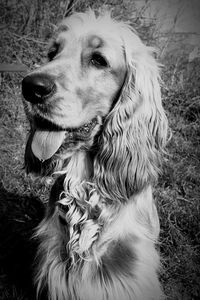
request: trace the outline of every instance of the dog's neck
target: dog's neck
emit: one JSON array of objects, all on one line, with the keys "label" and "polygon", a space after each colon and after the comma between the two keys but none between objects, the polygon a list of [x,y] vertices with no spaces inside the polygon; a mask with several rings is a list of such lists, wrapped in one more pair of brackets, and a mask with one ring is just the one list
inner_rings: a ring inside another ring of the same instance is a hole
[{"label": "dog's neck", "polygon": [[89,152],[80,151],[76,151],[71,157],[64,171],[65,175],[66,174],[65,178],[65,182],[64,186],[65,190],[73,191],[74,188],[81,183],[90,181],[91,178],[93,174],[93,169],[91,157],[90,158]]},{"label": "dog's neck", "polygon": [[[93,161],[89,152],[84,152],[80,151],[73,154],[65,170],[65,178],[63,184],[63,190],[57,206],[57,211],[59,215],[66,223],[69,230],[69,240],[68,244],[69,250],[69,254],[72,260],[72,265],[76,266],[76,262],[81,258],[87,258],[97,256],[96,249],[92,246],[95,241],[99,244],[102,242],[98,240],[99,233],[103,234],[103,230],[107,225],[108,221],[110,229],[112,226],[112,236],[108,236],[104,237],[104,240],[113,240],[113,234],[116,233],[116,240],[120,234],[121,225],[118,224],[117,217],[121,207],[125,215],[139,211],[145,212],[143,217],[139,212],[142,223],[148,222],[149,217],[153,204],[151,187],[149,186],[140,193],[131,197],[129,204],[124,205],[114,201],[111,203],[102,198],[97,189],[94,182],[92,182],[93,174]],[[121,235],[125,234],[129,235],[132,230],[128,224],[123,229]],[[131,217],[123,217],[124,220],[128,219],[132,226],[134,220],[140,217],[134,215]],[[153,236],[158,236],[153,228]],[[147,227],[158,227],[151,224]],[[136,201],[138,197],[141,201]],[[109,227],[107,231],[110,232]],[[139,207],[144,206],[142,209]]]}]

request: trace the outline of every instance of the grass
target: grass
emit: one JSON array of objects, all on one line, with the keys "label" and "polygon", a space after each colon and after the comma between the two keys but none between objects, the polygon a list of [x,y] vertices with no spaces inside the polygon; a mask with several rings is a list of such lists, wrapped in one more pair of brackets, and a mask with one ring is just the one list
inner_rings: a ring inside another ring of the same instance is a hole
[{"label": "grass", "polygon": [[[198,83],[200,79],[200,65],[198,59],[189,63],[186,56],[181,59],[175,71],[175,65],[177,57],[169,57],[164,59],[168,67],[164,73],[166,82],[171,87],[164,91],[164,104],[168,113],[169,121],[173,134],[171,141],[168,147],[170,155],[168,162],[164,166],[164,171],[157,190],[158,206],[161,219],[161,249],[164,259],[165,272],[162,279],[165,283],[165,289],[172,299],[199,299],[200,293],[200,259],[199,255],[200,251],[200,222],[199,224],[200,210],[199,200],[200,192],[200,130],[200,88]],[[174,81],[172,85],[172,78]]]},{"label": "grass", "polygon": [[[200,206],[199,202],[200,194],[200,100],[200,63],[197,58],[189,63],[187,55],[177,56],[169,53],[163,60],[163,80],[165,84],[163,88],[163,103],[168,115],[169,123],[172,130],[172,138],[168,146],[169,155],[163,166],[163,173],[159,180],[154,193],[157,200],[161,225],[160,246],[163,268],[161,278],[166,294],[170,300],[196,300],[200,298],[200,221]],[[25,176],[23,168],[23,156],[28,126],[23,110],[21,99],[21,80],[25,74],[21,73],[1,73],[0,91],[1,95],[0,110],[0,240],[0,300],[29,300],[34,299],[34,295],[29,285],[32,268],[30,264],[33,260],[34,252],[37,245],[30,238],[35,227],[42,218],[44,209],[43,204],[48,200],[49,188],[38,180],[33,182],[31,178]],[[1,16],[4,26],[0,27],[2,37],[0,42],[4,50],[0,55],[1,62],[14,63],[23,63],[30,69],[34,68],[34,64],[39,64],[43,61],[47,41],[54,26],[63,16],[67,6],[65,1],[16,1],[5,1],[6,6],[0,6]],[[148,25],[142,24],[142,15],[136,10],[131,1],[115,1],[115,13],[130,21],[149,44],[154,43],[154,22]],[[75,1],[75,9],[84,10],[89,2],[93,8],[109,1]],[[110,1],[109,7],[113,6],[114,1]]]}]

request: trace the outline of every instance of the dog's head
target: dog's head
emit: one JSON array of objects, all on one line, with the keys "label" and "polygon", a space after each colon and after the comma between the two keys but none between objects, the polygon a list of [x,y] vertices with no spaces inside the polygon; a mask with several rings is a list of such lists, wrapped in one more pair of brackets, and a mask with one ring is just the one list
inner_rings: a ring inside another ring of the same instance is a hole
[{"label": "dog's head", "polygon": [[60,169],[73,151],[83,149],[90,150],[94,142],[94,138],[101,128],[104,119],[108,114],[119,95],[120,90],[124,82],[126,70],[125,65],[125,59],[120,39],[117,34],[113,34],[116,28],[109,18],[104,18],[104,21],[96,18],[94,14],[76,14],[63,21],[58,28],[50,45],[48,53],[48,62],[25,77],[22,82],[22,90],[25,101],[25,109],[31,124],[31,130],[26,149],[25,160],[26,167],[28,172],[40,173],[44,175],[52,173],[53,169]]},{"label": "dog's head", "polygon": [[62,169],[75,151],[91,151],[94,155],[94,177],[103,194],[108,196],[107,189],[112,189],[115,197],[124,194],[123,189],[129,194],[133,191],[133,185],[139,187],[152,178],[156,176],[160,152],[165,144],[167,132],[167,121],[161,103],[158,68],[152,53],[152,49],[145,46],[131,28],[126,24],[111,19],[109,15],[97,16],[91,11],[87,13],[77,13],[64,20],[57,29],[48,51],[48,62],[25,77],[22,83],[22,90],[25,101],[25,109],[31,125],[31,130],[26,148],[25,163],[27,171],[42,175],[50,175],[53,171]]}]

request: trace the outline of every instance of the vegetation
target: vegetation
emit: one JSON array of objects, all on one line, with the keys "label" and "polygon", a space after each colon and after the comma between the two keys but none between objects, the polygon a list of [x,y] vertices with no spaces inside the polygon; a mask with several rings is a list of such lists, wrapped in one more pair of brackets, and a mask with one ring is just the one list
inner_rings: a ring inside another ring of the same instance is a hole
[{"label": "vegetation", "polygon": [[[161,278],[166,294],[170,300],[196,300],[200,298],[200,206],[199,202],[200,188],[200,79],[200,66],[199,59],[188,60],[188,55],[178,55],[168,52],[168,55],[161,59],[163,66],[163,103],[167,112],[172,133],[172,137],[168,146],[169,155],[163,165],[163,171],[155,190],[161,225],[160,246],[163,267]],[[21,100],[21,83],[24,73],[3,72],[0,78],[0,90],[1,94],[0,105],[0,300],[28,300],[35,299],[29,281],[32,269],[30,264],[33,260],[36,245],[34,241],[29,239],[35,227],[42,218],[45,203],[48,199],[49,186],[38,180],[33,180],[25,175],[23,168],[23,157],[28,125],[25,117]],[[42,62],[46,53],[47,42],[55,25],[67,12],[68,1],[40,0],[5,0],[4,5],[0,4],[0,15],[3,25],[0,25],[1,36],[0,45],[3,50],[0,54],[0,62],[25,64],[30,70]],[[117,1],[74,0],[72,9],[82,11],[89,7],[97,8],[103,4],[109,8],[113,8],[113,13],[123,19],[128,20],[137,30],[143,39],[149,44],[159,43],[155,20],[144,22],[142,8],[139,12],[134,6],[131,0]]]}]

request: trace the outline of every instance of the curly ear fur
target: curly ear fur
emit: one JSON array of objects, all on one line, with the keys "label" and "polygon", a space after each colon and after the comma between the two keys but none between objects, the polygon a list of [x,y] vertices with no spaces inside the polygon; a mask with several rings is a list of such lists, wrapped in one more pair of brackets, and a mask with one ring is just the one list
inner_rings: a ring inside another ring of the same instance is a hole
[{"label": "curly ear fur", "polygon": [[129,28],[123,29],[127,31],[123,34],[124,40],[124,52],[127,64],[127,76],[119,99],[115,106],[106,119],[104,129],[99,141],[100,149],[95,160],[95,172],[94,176],[100,193],[107,199],[115,199],[121,202],[126,201],[134,193],[141,191],[145,185],[153,182],[157,179],[161,158],[167,137],[167,120],[162,106],[159,79],[159,68],[152,54],[153,50],[152,48],[144,46],[138,37]]}]

